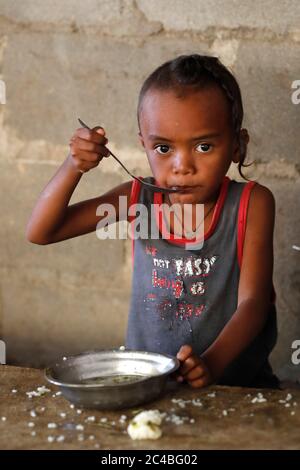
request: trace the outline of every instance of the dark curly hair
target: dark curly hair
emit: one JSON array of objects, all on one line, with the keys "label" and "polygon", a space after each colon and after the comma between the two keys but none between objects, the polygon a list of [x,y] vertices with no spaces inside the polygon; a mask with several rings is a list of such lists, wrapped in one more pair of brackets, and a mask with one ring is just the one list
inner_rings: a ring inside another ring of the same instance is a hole
[{"label": "dark curly hair", "polygon": [[191,91],[197,91],[205,88],[209,86],[219,86],[225,94],[230,106],[232,125],[233,131],[238,140],[240,149],[240,160],[238,164],[238,170],[243,179],[249,180],[242,174],[242,167],[247,167],[251,165],[244,164],[247,150],[247,146],[244,139],[249,139],[247,131],[243,129],[241,137],[240,132],[244,113],[240,88],[237,81],[231,72],[221,63],[217,57],[195,54],[190,55],[182,55],[164,63],[153,71],[144,82],[139,94],[137,112],[137,116],[139,127],[140,123],[139,119],[143,98],[149,89],[166,90],[174,90],[179,98],[184,96]]}]

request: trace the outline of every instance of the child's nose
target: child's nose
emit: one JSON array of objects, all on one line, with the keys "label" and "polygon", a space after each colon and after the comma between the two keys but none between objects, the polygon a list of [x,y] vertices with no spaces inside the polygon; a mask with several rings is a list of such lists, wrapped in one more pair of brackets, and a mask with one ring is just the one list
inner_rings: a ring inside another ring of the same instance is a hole
[{"label": "child's nose", "polygon": [[175,156],[174,155],[173,165],[173,169],[174,173],[179,174],[185,174],[194,172],[194,168],[195,169],[193,156],[192,156],[190,151],[186,150],[186,151],[177,152]]}]

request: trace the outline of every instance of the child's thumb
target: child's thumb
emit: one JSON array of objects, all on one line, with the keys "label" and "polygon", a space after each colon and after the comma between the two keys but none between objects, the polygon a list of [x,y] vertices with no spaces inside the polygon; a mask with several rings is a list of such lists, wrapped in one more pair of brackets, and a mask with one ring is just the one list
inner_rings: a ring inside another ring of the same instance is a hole
[{"label": "child's thumb", "polygon": [[104,128],[101,127],[101,126],[97,126],[94,128],[92,129],[94,130],[98,133],[102,135],[105,135],[105,131]]}]

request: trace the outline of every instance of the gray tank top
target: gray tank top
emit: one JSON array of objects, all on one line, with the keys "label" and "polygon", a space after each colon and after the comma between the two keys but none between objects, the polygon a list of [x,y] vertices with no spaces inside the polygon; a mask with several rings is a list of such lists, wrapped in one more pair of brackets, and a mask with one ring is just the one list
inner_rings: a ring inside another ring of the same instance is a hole
[{"label": "gray tank top", "polygon": [[[162,201],[161,193],[153,193],[135,181],[132,193],[137,202],[144,205],[148,210],[144,217],[148,219],[148,236],[134,240],[132,293],[127,332],[126,348],[165,353],[175,356],[183,344],[190,344],[196,354],[201,355],[214,341],[237,309],[238,291],[240,268],[238,258],[238,228],[241,196],[247,183],[240,183],[225,177],[221,189],[214,211],[210,228],[204,239],[203,246],[198,249],[191,249],[182,243],[163,238],[163,228],[156,224],[158,238],[154,237],[150,229],[153,216],[153,204],[159,205]],[[277,386],[275,379],[268,361],[268,357],[276,342],[277,335],[275,302],[271,302],[270,311],[264,328],[248,348],[228,367],[219,383],[231,385],[252,386]],[[144,180],[154,183],[154,179],[149,177]]]}]

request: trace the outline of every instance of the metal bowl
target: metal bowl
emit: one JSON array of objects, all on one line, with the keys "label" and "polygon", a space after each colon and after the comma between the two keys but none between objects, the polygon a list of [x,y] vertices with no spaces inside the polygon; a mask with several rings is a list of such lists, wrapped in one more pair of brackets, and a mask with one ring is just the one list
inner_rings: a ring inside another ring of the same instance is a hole
[{"label": "metal bowl", "polygon": [[66,399],[80,407],[102,409],[119,409],[137,406],[155,399],[164,392],[170,375],[177,370],[180,364],[177,358],[167,355],[143,351],[127,350],[102,350],[87,352],[62,359],[46,369],[45,374],[46,378],[49,382],[58,386]]}]

